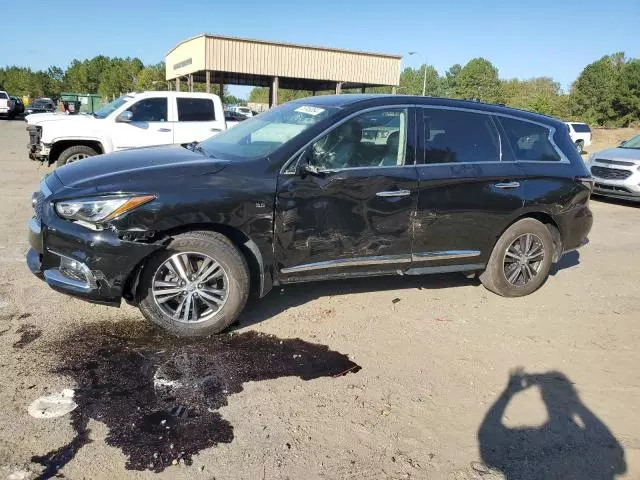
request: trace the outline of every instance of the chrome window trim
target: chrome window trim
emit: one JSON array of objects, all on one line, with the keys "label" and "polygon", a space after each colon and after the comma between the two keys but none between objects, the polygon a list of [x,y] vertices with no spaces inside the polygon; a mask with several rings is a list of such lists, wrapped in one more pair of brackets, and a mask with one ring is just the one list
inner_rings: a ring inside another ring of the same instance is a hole
[{"label": "chrome window trim", "polygon": [[[556,161],[528,160],[520,160],[514,157],[513,161],[501,161],[456,162],[434,163],[416,163],[416,166],[438,166],[471,164],[478,165],[486,164],[517,163],[556,164],[570,164],[570,161],[559,148],[553,139],[556,129],[548,124],[504,113],[493,112],[473,109],[471,108],[447,106],[429,105],[417,105],[418,108],[430,109],[451,110],[488,115],[492,116],[509,118],[520,121],[538,125],[548,130],[548,139],[555,151],[560,156],[560,160]],[[502,145],[500,141],[500,159],[502,159]],[[496,127],[499,137],[501,131]]]},{"label": "chrome window trim", "polygon": [[412,260],[410,254],[402,254],[400,255],[388,255],[364,257],[357,257],[331,260],[302,264],[281,269],[281,273],[285,274],[323,269],[336,268],[355,266],[363,266],[400,263],[410,263]]},{"label": "chrome window trim", "polygon": [[[338,122],[333,124],[309,141],[302,147],[295,152],[284,164],[279,173],[285,175],[294,175],[295,171],[288,170],[292,164],[299,160],[299,156],[313,143],[344,123],[357,116],[372,111],[387,109],[400,109],[405,108],[407,109],[418,106],[413,104],[401,104],[397,105],[388,105],[371,107],[354,112]],[[392,168],[415,167],[416,163],[409,165],[373,166],[344,168],[332,170],[325,170],[324,172],[332,173],[351,170],[378,168]],[[415,150],[414,152],[414,163],[415,161]],[[407,153],[405,150],[405,158]]]},{"label": "chrome window trim", "polygon": [[478,256],[482,253],[477,250],[450,250],[446,251],[433,251],[413,253],[412,256],[412,261],[433,261],[454,259],[461,258],[469,258]]}]

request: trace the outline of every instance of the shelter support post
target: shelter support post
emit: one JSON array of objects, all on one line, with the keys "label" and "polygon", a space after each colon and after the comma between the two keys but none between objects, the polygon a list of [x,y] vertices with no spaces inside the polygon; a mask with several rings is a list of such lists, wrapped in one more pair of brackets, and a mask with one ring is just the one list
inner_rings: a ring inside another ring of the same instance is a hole
[{"label": "shelter support post", "polygon": [[275,77],[273,77],[271,85],[269,89],[269,108],[274,107],[278,105],[278,91],[279,79],[276,75]]},{"label": "shelter support post", "polygon": [[205,75],[205,89],[206,93],[210,93],[211,89],[211,72],[208,70],[206,70]]}]

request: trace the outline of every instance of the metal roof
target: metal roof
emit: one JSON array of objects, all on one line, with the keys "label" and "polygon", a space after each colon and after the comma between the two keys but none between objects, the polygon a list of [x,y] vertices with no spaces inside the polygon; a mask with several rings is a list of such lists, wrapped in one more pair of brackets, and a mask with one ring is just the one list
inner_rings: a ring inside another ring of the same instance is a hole
[{"label": "metal roof", "polygon": [[191,37],[180,42],[165,54],[168,55],[181,45],[192,40],[203,37],[212,37],[220,39],[257,43],[270,45],[285,46],[300,48],[350,53],[361,55],[365,55],[385,57],[401,59],[402,55],[354,50],[306,44],[298,44],[286,42],[279,42],[264,40],[254,39],[243,37],[201,33],[201,34]]},{"label": "metal roof", "polygon": [[192,75],[195,82],[203,82],[208,71],[211,83],[239,84],[259,86],[269,86],[275,77],[279,78],[279,87],[317,91],[335,88],[337,83],[343,83],[345,88],[354,88],[370,86],[395,86],[399,85],[401,56],[331,48],[272,42],[234,37],[202,34],[181,42],[168,53],[165,59],[166,80]]}]

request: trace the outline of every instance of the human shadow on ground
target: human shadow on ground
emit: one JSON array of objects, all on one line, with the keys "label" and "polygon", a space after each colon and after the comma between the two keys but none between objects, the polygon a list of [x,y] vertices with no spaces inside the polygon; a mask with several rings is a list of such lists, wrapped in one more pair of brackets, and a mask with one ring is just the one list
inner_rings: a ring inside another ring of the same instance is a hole
[{"label": "human shadow on ground", "polygon": [[[478,438],[482,460],[487,466],[502,472],[508,480],[540,480],[545,479],[582,480],[609,480],[627,471],[623,448],[603,422],[582,403],[576,390],[566,376],[556,371],[539,374],[526,374],[519,368],[511,374],[506,388],[487,413],[478,433]],[[548,419],[542,426],[509,428],[502,423],[502,418],[508,405],[515,395],[532,386],[538,386],[548,414]]]}]

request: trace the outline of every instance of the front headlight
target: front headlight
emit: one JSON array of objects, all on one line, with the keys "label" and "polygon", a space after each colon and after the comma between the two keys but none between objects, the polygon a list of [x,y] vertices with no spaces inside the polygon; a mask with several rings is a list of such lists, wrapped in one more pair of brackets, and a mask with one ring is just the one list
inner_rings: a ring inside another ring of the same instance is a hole
[{"label": "front headlight", "polygon": [[593,161],[595,157],[595,154],[590,154],[592,155],[589,155],[586,161],[587,164],[591,164]]},{"label": "front headlight", "polygon": [[151,195],[143,195],[141,196],[122,196],[102,197],[83,199],[62,201],[55,203],[55,208],[58,215],[65,219],[93,224],[105,222],[113,219],[124,214],[141,205],[152,201],[155,197]]}]

